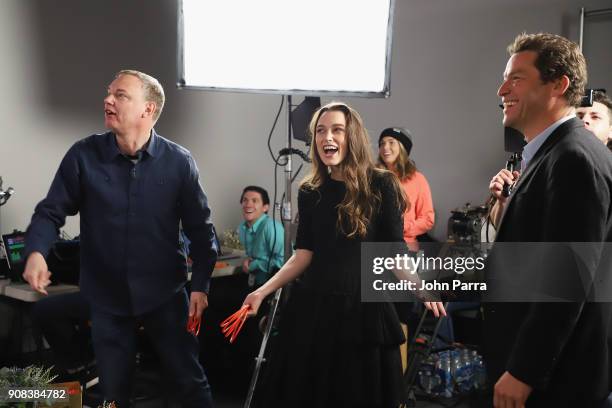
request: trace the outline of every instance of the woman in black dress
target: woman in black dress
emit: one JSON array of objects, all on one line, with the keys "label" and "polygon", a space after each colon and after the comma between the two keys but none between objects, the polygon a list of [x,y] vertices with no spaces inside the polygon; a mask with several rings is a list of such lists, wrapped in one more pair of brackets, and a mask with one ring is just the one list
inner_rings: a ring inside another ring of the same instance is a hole
[{"label": "woman in black dress", "polygon": [[[399,346],[405,339],[393,306],[389,303],[362,303],[360,299],[360,247],[362,242],[403,242],[403,225],[402,216],[405,204],[398,179],[389,171],[376,169],[372,159],[368,135],[359,114],[347,105],[340,103],[329,103],[315,113],[309,127],[313,138],[310,154],[313,163],[309,174],[301,184],[298,197],[299,223],[294,254],[276,275],[246,298],[244,304],[250,306],[250,314],[255,315],[264,298],[289,282],[300,277],[282,314],[278,338],[271,353],[263,396],[264,407],[399,407],[403,394],[402,373]],[[435,314],[444,313],[441,303],[425,303]]]}]

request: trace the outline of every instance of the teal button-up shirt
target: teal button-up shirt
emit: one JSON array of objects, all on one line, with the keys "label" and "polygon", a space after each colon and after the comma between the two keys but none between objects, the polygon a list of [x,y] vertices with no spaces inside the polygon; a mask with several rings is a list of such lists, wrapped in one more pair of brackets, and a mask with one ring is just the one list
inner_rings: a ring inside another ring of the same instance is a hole
[{"label": "teal button-up shirt", "polygon": [[264,214],[255,221],[251,228],[245,221],[240,224],[239,229],[239,239],[245,249],[246,254],[251,260],[249,267],[249,272],[255,275],[255,284],[258,286],[266,282],[270,275],[271,271],[280,269],[284,262],[284,231],[280,223],[271,219],[267,214]]}]

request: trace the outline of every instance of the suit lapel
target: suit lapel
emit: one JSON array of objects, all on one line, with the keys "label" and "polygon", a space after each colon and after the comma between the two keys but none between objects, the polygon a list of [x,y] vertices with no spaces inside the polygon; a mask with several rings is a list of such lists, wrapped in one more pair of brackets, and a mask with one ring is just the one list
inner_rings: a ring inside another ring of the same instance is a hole
[{"label": "suit lapel", "polygon": [[546,158],[548,154],[559,141],[572,130],[583,124],[578,118],[572,118],[558,126],[538,150],[515,185],[513,191],[506,204],[505,209],[500,220],[499,231],[500,232],[505,218],[512,203],[513,198],[532,177],[538,167],[540,162]]}]

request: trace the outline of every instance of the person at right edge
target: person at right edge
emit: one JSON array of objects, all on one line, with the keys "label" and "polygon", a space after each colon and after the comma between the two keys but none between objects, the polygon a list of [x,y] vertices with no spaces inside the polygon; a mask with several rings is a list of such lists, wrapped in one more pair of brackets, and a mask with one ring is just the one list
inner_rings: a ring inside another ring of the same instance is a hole
[{"label": "person at right edge", "polygon": [[[586,62],[577,45],[563,37],[547,33],[523,34],[517,36],[508,49],[510,55],[498,94],[503,100],[503,125],[520,130],[528,143],[524,148],[521,174],[502,170],[491,180],[489,188],[496,200],[492,217],[497,228],[496,242],[593,243],[600,245],[612,239],[612,158],[604,145],[575,116],[575,108],[579,106],[587,80]],[[611,309],[610,303],[586,301],[586,296],[571,302],[483,303],[485,337],[484,348],[489,380],[493,387],[493,407],[601,407],[609,392],[608,357],[606,342]],[[564,283],[574,278],[565,273],[577,274],[578,263],[567,265],[554,279]],[[537,269],[526,271],[535,279],[554,259],[545,259]],[[509,198],[502,194],[504,183],[512,184],[516,182]],[[590,282],[590,290],[601,282]],[[602,261],[602,256],[594,260],[595,266]]]},{"label": "person at right edge", "polygon": [[605,93],[597,90],[593,92],[593,97],[592,106],[588,107],[579,107],[576,112],[578,118],[582,120],[587,130],[589,130],[610,149],[612,149],[612,99]]}]

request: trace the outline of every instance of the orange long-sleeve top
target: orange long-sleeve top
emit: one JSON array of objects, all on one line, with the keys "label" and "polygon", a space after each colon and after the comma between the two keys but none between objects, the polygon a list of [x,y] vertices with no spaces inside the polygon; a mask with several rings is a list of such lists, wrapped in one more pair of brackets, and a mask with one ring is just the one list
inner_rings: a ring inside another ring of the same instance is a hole
[{"label": "orange long-sleeve top", "polygon": [[433,227],[435,220],[432,198],[430,187],[424,175],[416,170],[412,177],[408,177],[401,181],[403,187],[406,195],[410,203],[410,207],[404,214],[404,239],[412,251],[419,249],[416,237],[428,231]]}]

